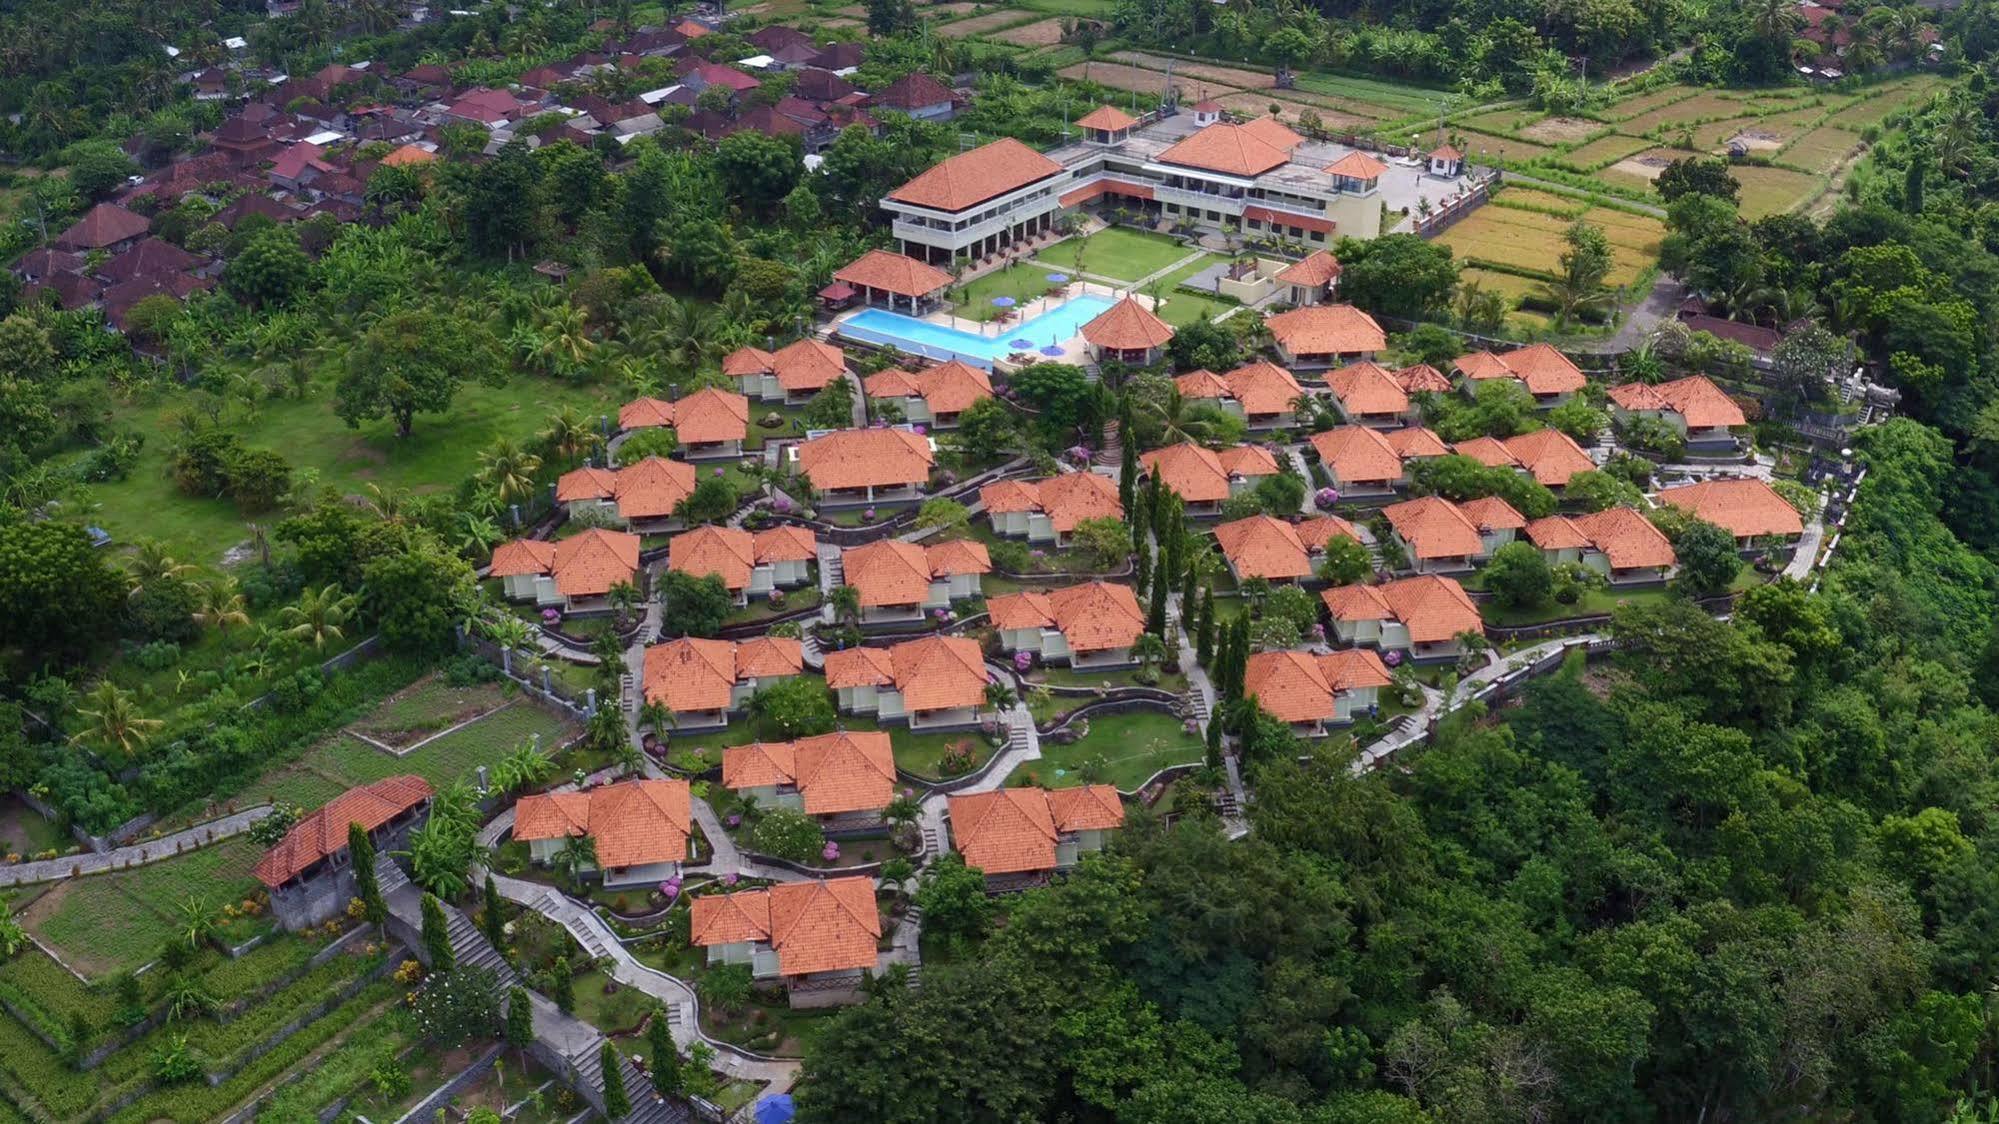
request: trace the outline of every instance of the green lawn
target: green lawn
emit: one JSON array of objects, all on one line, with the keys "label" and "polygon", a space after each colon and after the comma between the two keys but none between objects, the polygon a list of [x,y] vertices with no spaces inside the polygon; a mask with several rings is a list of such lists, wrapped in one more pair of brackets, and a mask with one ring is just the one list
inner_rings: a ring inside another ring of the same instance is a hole
[{"label": "green lawn", "polygon": [[1205,746],[1199,736],[1186,734],[1179,718],[1152,710],[1091,717],[1089,734],[1071,745],[1056,745],[1043,738],[1040,760],[1019,766],[1009,778],[1008,783],[1032,783],[1054,788],[1077,786],[1089,780],[1113,784],[1122,791],[1131,792],[1164,767],[1202,760]]},{"label": "green lawn", "polygon": [[[1572,618],[1610,614],[1621,604],[1660,604],[1679,598],[1680,594],[1668,587],[1636,590],[1594,589],[1586,591],[1575,605],[1562,605],[1551,601],[1545,605],[1522,609],[1505,608],[1490,599],[1480,603],[1481,612],[1488,624],[1504,627],[1516,627]],[[1763,582],[1765,577],[1746,564],[1730,587],[1730,592],[1740,592]]]},{"label": "green lawn", "polygon": [[30,855],[47,850],[64,850],[76,844],[75,839],[52,822],[30,808],[17,797],[8,796],[0,799],[0,845],[7,853]]},{"label": "green lawn", "polygon": [[1003,311],[991,302],[998,297],[1011,297],[1018,303],[1011,309],[1023,320],[1039,314],[1035,302],[1057,286],[1046,279],[1053,270],[1045,264],[1029,261],[1015,264],[984,275],[953,291],[953,314],[970,320],[990,321]]},{"label": "green lawn", "polygon": [[65,962],[93,977],[136,968],[154,958],[174,929],[181,901],[192,899],[207,902],[218,914],[225,903],[241,901],[262,889],[250,873],[264,849],[242,837],[146,866],[60,882],[21,912],[22,923],[55,950]]},{"label": "green lawn", "polygon": [[574,978],[575,1016],[607,1034],[617,1035],[636,1032],[656,1003],[649,995],[635,988],[616,983],[603,972],[593,969]]},{"label": "green lawn", "polygon": [[752,596],[747,606],[733,611],[725,620],[725,625],[734,625],[763,621],[773,617],[819,606],[824,595],[816,584],[810,584],[803,587],[786,590],[782,607],[773,607],[765,596]]},{"label": "green lawn", "polygon": [[1136,281],[1170,266],[1197,251],[1167,236],[1120,227],[1111,227],[1085,238],[1065,240],[1039,252],[1036,261],[1072,273],[1084,272],[1128,282]]},{"label": "green lawn", "polygon": [[[396,438],[392,422],[376,421],[351,430],[333,411],[331,382],[316,383],[305,400],[266,400],[255,422],[230,424],[247,445],[278,450],[298,469],[317,469],[320,481],[346,494],[364,494],[367,483],[429,492],[454,487],[476,468],[480,452],[500,436],[525,440],[545,425],[549,415],[563,405],[574,405],[590,416],[616,411],[617,396],[606,388],[580,387],[520,375],[499,388],[474,381],[461,386],[447,414],[419,414],[409,438]],[[188,497],[174,487],[167,470],[176,430],[169,416],[184,405],[179,395],[165,395],[151,402],[114,405],[114,425],[145,434],[145,447],[127,480],[89,486],[94,521],[121,542],[150,537],[165,542],[180,560],[215,565],[226,550],[247,539],[246,522],[269,521],[269,515],[245,516],[231,501]]]},{"label": "green lawn", "polygon": [[1204,318],[1217,319],[1240,306],[1233,302],[1162,287],[1161,292],[1162,305],[1159,309],[1160,318],[1175,327],[1183,327]]}]

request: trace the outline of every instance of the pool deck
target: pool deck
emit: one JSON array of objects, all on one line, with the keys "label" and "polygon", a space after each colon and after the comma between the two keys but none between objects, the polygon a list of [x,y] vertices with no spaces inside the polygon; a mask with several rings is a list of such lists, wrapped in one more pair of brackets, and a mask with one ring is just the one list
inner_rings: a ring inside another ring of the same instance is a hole
[{"label": "pool deck", "polygon": [[[1124,288],[1088,281],[1076,281],[1066,286],[1062,298],[1039,297],[1020,306],[1018,319],[1006,321],[977,321],[953,315],[948,311],[933,312],[917,319],[924,323],[993,341],[1011,339],[1040,317],[1056,311],[1079,296],[1092,296],[1115,302],[1131,295],[1149,308],[1152,299]],[[898,340],[893,334],[875,329],[848,329],[848,321],[869,311],[890,312],[882,308],[866,306],[840,314],[831,324],[829,332],[853,340],[894,348],[899,351],[940,362],[955,357],[981,368],[1006,371],[1025,365],[1000,357],[958,352],[940,354],[947,349],[906,339]],[[1055,344],[1063,350],[1062,360],[1072,362],[1085,360],[1088,352],[1079,330]],[[892,312],[896,316],[909,319],[906,313]],[[1037,355],[1034,361],[1042,361],[1044,357]]]}]

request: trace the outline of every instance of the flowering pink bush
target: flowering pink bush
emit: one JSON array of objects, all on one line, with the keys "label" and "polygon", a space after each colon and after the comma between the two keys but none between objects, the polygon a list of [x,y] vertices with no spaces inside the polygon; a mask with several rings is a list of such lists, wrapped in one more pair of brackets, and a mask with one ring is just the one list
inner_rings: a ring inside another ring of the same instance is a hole
[{"label": "flowering pink bush", "polygon": [[544,622],[551,625],[559,623],[562,618],[562,614],[560,610],[553,608],[543,609],[541,615]]},{"label": "flowering pink bush", "polygon": [[840,856],[840,849],[837,842],[829,840],[825,844],[821,853],[823,861],[830,862],[836,861]]},{"label": "flowering pink bush", "polygon": [[1031,668],[1033,660],[1030,653],[1024,650],[1016,652],[1013,658],[1015,669],[1021,672],[1025,672]]},{"label": "flowering pink bush", "polygon": [[737,872],[731,871],[721,875],[721,881],[724,886],[733,887],[739,882],[740,876]]},{"label": "flowering pink bush", "polygon": [[742,822],[742,816],[739,814],[732,814],[725,819],[726,826],[732,829],[739,827]]},{"label": "flowering pink bush", "polygon": [[1336,489],[1328,487],[1318,489],[1314,496],[1314,505],[1321,510],[1330,510],[1337,504],[1340,498],[1340,493]]},{"label": "flowering pink bush", "polygon": [[1074,462],[1079,465],[1087,464],[1092,452],[1085,446],[1077,445],[1066,450],[1066,455]]},{"label": "flowering pink bush", "polygon": [[871,522],[875,520],[877,514],[875,506],[868,506],[863,513],[864,519]]},{"label": "flowering pink bush", "polygon": [[793,505],[789,497],[779,493],[774,499],[772,505],[773,509],[780,513],[789,513],[792,509]]},{"label": "flowering pink bush", "polygon": [[1398,650],[1392,650],[1383,654],[1382,660],[1385,665],[1392,668],[1399,666],[1403,659],[1403,653]]}]

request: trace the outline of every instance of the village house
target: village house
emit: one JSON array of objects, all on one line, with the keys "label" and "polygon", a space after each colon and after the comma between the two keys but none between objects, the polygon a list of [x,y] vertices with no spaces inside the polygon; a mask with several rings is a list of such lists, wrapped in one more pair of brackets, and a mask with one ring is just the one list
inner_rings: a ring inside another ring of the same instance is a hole
[{"label": "village house", "polygon": [[1291,726],[1293,731],[1304,737],[1323,737],[1331,726],[1345,725],[1377,708],[1379,689],[1393,682],[1379,656],[1371,650],[1349,648],[1319,654],[1289,650],[1252,653],[1244,673],[1244,696],[1254,698],[1265,712]]},{"label": "village house", "polygon": [[578,872],[595,872],[606,889],[649,888],[680,874],[682,865],[689,857],[689,839],[693,829],[690,785],[686,780],[633,779],[577,791],[525,795],[515,804],[512,839],[528,843],[531,862],[544,866],[552,865],[573,839],[588,838],[594,848],[594,862],[579,863]]},{"label": "village house", "polygon": [[834,690],[843,713],[874,716],[882,723],[905,723],[913,730],[968,730],[980,725],[989,677],[978,642],[964,637],[931,635],[885,647],[857,647],[825,653],[825,672],[829,688]]},{"label": "village house", "polygon": [[885,250],[876,249],[869,251],[833,274],[834,283],[848,286],[864,305],[872,306],[878,302],[889,309],[905,311],[912,315],[921,316],[932,309],[943,291],[953,284],[951,275],[943,270],[921,261]]},{"label": "village house", "polygon": [[1681,509],[1704,521],[1720,527],[1735,537],[1738,549],[1746,554],[1756,551],[1758,538],[1772,537],[1794,545],[1803,534],[1803,520],[1798,511],[1765,481],[1753,477],[1709,480],[1659,491],[1657,499],[1661,502]]},{"label": "village house", "polygon": [[1298,307],[1329,303],[1335,298],[1342,267],[1332,254],[1324,250],[1315,250],[1302,259],[1287,266],[1276,274],[1274,280],[1285,288],[1281,294],[1285,302]]},{"label": "village house", "polygon": [[1408,558],[1409,566],[1420,573],[1467,571],[1488,558],[1498,547],[1514,540],[1516,532],[1525,528],[1526,519],[1499,497],[1485,497],[1457,504],[1438,496],[1426,496],[1383,507],[1382,513],[1390,524],[1392,544]]},{"label": "village house", "polygon": [[674,536],[668,542],[668,570],[698,576],[714,575],[720,578],[738,606],[745,606],[751,596],[764,597],[776,590],[795,588],[810,583],[817,554],[817,537],[806,527],[782,525],[754,533],[729,526],[702,526]]},{"label": "village house", "polygon": [[984,872],[989,894],[1046,884],[1052,874],[1073,868],[1085,854],[1103,849],[1108,832],[1124,825],[1124,809],[1116,788],[1098,784],[1050,790],[1036,787],[1012,787],[948,798],[947,812],[952,842],[968,867]]},{"label": "village house", "polygon": [[866,103],[871,107],[897,110],[919,120],[946,121],[954,118],[959,101],[951,88],[922,71],[912,71],[870,95]]},{"label": "village house", "polygon": [[1415,426],[1385,431],[1361,425],[1346,425],[1311,435],[1310,440],[1331,485],[1345,497],[1386,496],[1408,485],[1410,461],[1449,454],[1450,449],[1429,429]]},{"label": "village house", "polygon": [[488,576],[501,579],[503,594],[510,600],[529,602],[539,607],[559,606],[566,612],[609,610],[607,595],[614,586],[634,583],[639,567],[640,536],[593,527],[571,537],[552,542],[522,538],[499,545],[494,551]]},{"label": "village house", "polygon": [[1080,334],[1087,344],[1092,359],[1098,362],[1114,362],[1140,366],[1149,366],[1159,361],[1166,345],[1174,335],[1173,328],[1131,296],[1126,296],[1081,327]]},{"label": "village house", "polygon": [[736,380],[742,394],[755,400],[801,406],[836,379],[853,376],[843,350],[819,340],[805,337],[773,352],[745,347],[731,353],[723,359],[723,374]]},{"label": "village house", "polygon": [[1140,459],[1142,470],[1149,475],[1157,474],[1162,486],[1180,496],[1189,517],[1218,516],[1223,503],[1233,496],[1254,490],[1262,480],[1280,472],[1274,455],[1263,446],[1243,445],[1213,451],[1192,443],[1181,443],[1144,453]]},{"label": "village house", "polygon": [[1314,580],[1317,558],[1335,536],[1360,541],[1358,530],[1348,521],[1336,516],[1324,516],[1293,524],[1265,515],[1257,515],[1216,526],[1214,534],[1229,571],[1239,581],[1259,577],[1278,584]]},{"label": "village house", "polygon": [[1381,428],[1393,428],[1409,424],[1417,420],[1417,413],[1397,377],[1371,361],[1363,360],[1327,373],[1327,382],[1342,419],[1349,424]]},{"label": "village house", "polygon": [[746,964],[757,983],[780,982],[793,1009],[809,1009],[862,1002],[866,997],[865,982],[877,965],[881,925],[872,878],[852,877],[777,883],[766,888],[697,896],[690,900],[689,943],[707,949],[707,964]]},{"label": "village house", "polygon": [[960,415],[975,403],[993,397],[990,379],[986,372],[955,358],[940,365],[913,372],[897,369],[884,370],[864,380],[865,392],[872,402],[893,402],[902,411],[905,422],[935,429],[955,429]]},{"label": "village house", "polygon": [[1030,481],[1006,480],[982,486],[979,499],[996,535],[1013,538],[1024,538],[1030,543],[1049,543],[1059,549],[1068,547],[1077,524],[1086,519],[1108,518],[1123,521],[1124,515],[1116,484],[1107,477],[1084,471]]},{"label": "village house", "polygon": [[792,638],[765,636],[739,642],[684,637],[645,648],[641,682],[645,701],[662,704],[672,716],[672,727],[678,731],[723,728],[756,691],[801,674],[804,669],[801,641]]},{"label": "village house", "polygon": [[1450,379],[1428,364],[1418,363],[1396,370],[1393,375],[1406,394],[1412,395],[1423,393],[1447,393],[1455,389]]},{"label": "village house", "polygon": [[555,497],[572,519],[587,511],[599,511],[624,524],[650,531],[677,530],[684,522],[674,513],[692,493],[696,483],[696,469],[689,463],[651,456],[617,469],[585,467],[561,475],[555,486]]},{"label": "village house", "polygon": [[860,625],[865,628],[923,623],[929,614],[948,609],[952,602],[982,595],[981,576],[992,569],[988,548],[974,540],[953,540],[924,546],[890,537],[843,550],[840,561],[846,584],[856,589],[861,607]]},{"label": "village house", "polygon": [[1482,350],[1458,357],[1453,364],[1453,371],[1462,378],[1464,391],[1470,396],[1481,382],[1510,379],[1533,396],[1537,408],[1548,409],[1571,400],[1586,384],[1586,377],[1576,365],[1551,344],[1535,343],[1500,354]]},{"label": "village house", "polygon": [[1614,419],[1621,423],[1636,417],[1655,419],[1671,426],[1685,438],[1689,451],[1712,453],[1735,451],[1739,446],[1733,430],[1749,424],[1740,406],[1706,376],[1694,375],[1653,386],[1635,382],[1612,387],[1608,393]]},{"label": "village house", "polygon": [[986,609],[1004,652],[1030,652],[1048,663],[1066,663],[1075,668],[1099,669],[1129,667],[1138,662],[1130,650],[1145,627],[1145,616],[1131,587],[1097,581],[1044,592],[1028,591],[989,598]]},{"label": "village house", "polygon": [[934,441],[906,427],[883,427],[858,430],[838,430],[797,444],[790,450],[797,466],[818,494],[821,507],[871,506],[878,503],[911,503],[922,500],[934,462]]},{"label": "village house", "polygon": [[754,800],[759,809],[787,808],[819,818],[826,827],[868,827],[880,822],[879,814],[894,798],[896,771],[890,735],[877,731],[838,731],[786,742],[756,743],[724,749],[722,762],[724,786]]},{"label": "village house", "polygon": [[1669,540],[1640,512],[1628,507],[1616,507],[1595,513],[1569,516],[1555,515],[1532,521],[1524,529],[1525,538],[1539,549],[1551,564],[1579,563],[1605,576],[1613,586],[1660,584],[1672,577],[1677,558]]},{"label": "village house", "polygon": [[268,889],[274,916],[286,930],[295,932],[343,915],[348,903],[359,894],[348,848],[349,824],[358,824],[374,845],[378,864],[392,861],[388,855],[407,849],[409,837],[426,819],[434,789],[421,775],[394,775],[347,791],[299,820],[258,862],[252,873]]},{"label": "village house", "polygon": [[1467,651],[1461,637],[1468,633],[1483,636],[1483,619],[1476,605],[1456,579],[1427,574],[1397,579],[1379,585],[1355,584],[1330,589],[1321,593],[1332,623],[1332,638],[1342,645],[1370,647],[1419,662],[1454,661]]},{"label": "village house", "polygon": [[1531,475],[1536,481],[1552,489],[1563,488],[1576,473],[1594,470],[1598,467],[1586,452],[1565,434],[1551,427],[1502,439],[1483,436],[1458,443],[1450,449],[1453,453],[1469,457],[1487,466],[1508,468]]},{"label": "village house", "polygon": [[53,244],[56,249],[77,252],[100,250],[115,252],[124,245],[146,236],[150,231],[150,222],[142,216],[111,203],[99,203],[88,210],[82,217],[56,237]]},{"label": "village house", "polygon": [[[1307,394],[1290,372],[1266,359],[1259,358],[1218,377],[1225,394],[1221,399],[1224,409],[1243,418],[1252,431],[1294,426],[1299,422],[1298,404]],[[1212,384],[1196,384],[1204,394],[1212,391]]]},{"label": "village house", "polygon": [[1290,368],[1326,368],[1360,359],[1368,359],[1386,347],[1386,335],[1370,315],[1350,305],[1319,305],[1295,309],[1266,318],[1279,360]]},{"label": "village house", "polygon": [[626,431],[658,427],[672,427],[681,454],[690,460],[741,458],[748,431],[749,403],[745,396],[711,387],[702,389],[676,401],[642,397],[626,404],[619,410],[619,428]]}]

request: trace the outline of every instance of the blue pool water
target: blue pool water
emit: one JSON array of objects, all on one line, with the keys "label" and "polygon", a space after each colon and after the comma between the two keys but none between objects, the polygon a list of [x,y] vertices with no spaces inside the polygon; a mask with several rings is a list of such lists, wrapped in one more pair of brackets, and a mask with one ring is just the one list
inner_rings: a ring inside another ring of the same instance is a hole
[{"label": "blue pool water", "polygon": [[[1093,294],[1078,295],[1030,320],[996,328],[993,336],[982,336],[881,309],[868,308],[839,323],[836,332],[854,339],[893,347],[902,351],[941,361],[955,358],[989,370],[995,360],[1021,349],[1010,346],[1009,340],[1032,339],[1038,348],[1053,343],[1063,347],[1083,326],[1113,305],[1111,298]],[[1061,357],[1067,361],[1079,361],[1083,356],[1071,354]]]}]

